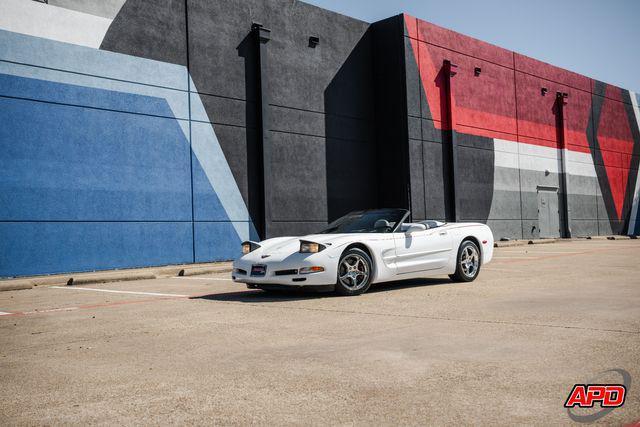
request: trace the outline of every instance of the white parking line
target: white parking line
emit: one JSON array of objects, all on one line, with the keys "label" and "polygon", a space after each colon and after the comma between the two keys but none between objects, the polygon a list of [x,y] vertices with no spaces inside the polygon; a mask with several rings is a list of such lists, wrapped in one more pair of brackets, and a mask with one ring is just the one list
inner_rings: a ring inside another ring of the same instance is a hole
[{"label": "white parking line", "polygon": [[0,316],[6,315],[10,315],[14,313],[5,312],[1,312],[0,310]]},{"label": "white parking line", "polygon": [[209,281],[213,280],[232,281],[232,279],[230,278],[226,278],[206,277],[189,277],[181,276],[177,276],[173,278],[179,279],[198,280],[209,280]]},{"label": "white parking line", "polygon": [[29,311],[21,313],[25,315],[36,314],[47,313],[58,312],[62,312],[78,310],[80,308],[78,307],[67,307],[63,308],[48,309]]},{"label": "white parking line", "polygon": [[537,259],[537,257],[533,256],[500,256],[494,255],[492,259]]},{"label": "white parking line", "polygon": [[89,288],[69,286],[51,286],[51,288],[59,289],[76,290],[90,291],[110,293],[129,294],[142,295],[157,296],[180,297],[189,297],[189,295],[176,294],[160,293],[150,292],[128,291],[115,290],[103,289]]},{"label": "white parking line", "polygon": [[[537,251],[531,250],[528,251],[524,253],[540,255],[541,254],[582,254],[586,252],[582,251],[553,251],[539,250]],[[500,251],[501,254],[514,254],[523,253],[522,251]]]}]

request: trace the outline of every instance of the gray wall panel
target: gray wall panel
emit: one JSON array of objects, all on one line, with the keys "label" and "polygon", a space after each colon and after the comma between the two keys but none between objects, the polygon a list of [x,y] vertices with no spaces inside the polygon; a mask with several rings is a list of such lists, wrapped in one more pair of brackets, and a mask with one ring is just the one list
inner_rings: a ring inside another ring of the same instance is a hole
[{"label": "gray wall panel", "polygon": [[273,150],[271,154],[272,166],[272,175],[269,180],[273,188],[274,197],[271,203],[271,218],[275,221],[290,221],[295,222],[300,220],[322,222],[327,220],[326,180],[319,178],[326,176],[325,149],[324,138],[304,136],[287,133],[271,132]]},{"label": "gray wall panel", "polygon": [[522,224],[520,220],[493,220],[489,219],[486,223],[491,229],[493,233],[495,239],[498,240],[504,237],[510,238],[521,239],[522,237]]},{"label": "gray wall panel", "polygon": [[491,205],[491,209],[489,219],[521,219],[521,202],[520,197],[519,172],[517,169],[501,167],[495,167],[494,172],[494,191]]},{"label": "gray wall panel", "polygon": [[251,24],[264,16],[264,7],[267,2],[251,1],[220,1],[212,2],[200,0],[187,0],[188,14],[190,72],[199,92],[240,99],[255,100],[255,91],[251,90],[256,78],[256,54],[252,37],[250,37]]},{"label": "gray wall panel", "polygon": [[449,141],[448,131],[444,131],[436,128],[433,121],[428,119],[421,119],[422,131],[422,138],[424,141],[441,142],[445,142]]},{"label": "gray wall panel", "polygon": [[[193,120],[204,121],[213,123],[255,128],[257,127],[257,117],[256,104],[252,102],[203,94],[191,93],[192,117]],[[196,108],[197,104],[197,97],[201,100],[204,110]]]},{"label": "gray wall panel", "polygon": [[456,197],[458,201],[458,210],[457,215],[460,220],[479,220],[483,223],[489,216],[494,190],[494,164],[493,141],[483,138],[481,142],[489,144],[489,149],[481,149],[458,145],[458,162],[456,168]]},{"label": "gray wall panel", "polygon": [[[215,132],[221,147],[245,202],[248,203],[249,197],[249,181],[250,177],[247,171],[255,169],[255,165],[248,162],[249,157],[247,154],[248,146],[247,142],[257,137],[255,130],[241,127],[218,124],[214,126]],[[202,126],[202,124],[194,124],[194,126]]]},{"label": "gray wall panel", "polygon": [[326,222],[275,222],[271,225],[273,236],[303,236],[309,234],[314,234],[326,228],[327,224]]},{"label": "gray wall panel", "polygon": [[288,132],[321,137],[325,137],[325,115],[321,113],[317,112],[280,107],[270,107],[270,124],[269,129],[281,132]]},{"label": "gray wall panel", "polygon": [[576,237],[580,237],[593,236],[598,235],[598,226],[597,221],[592,219],[580,220],[576,219],[572,219],[571,224],[572,232],[572,236]]},{"label": "gray wall panel", "polygon": [[410,169],[411,179],[411,204],[412,220],[414,221],[428,219],[426,216],[426,210],[424,188],[424,176],[425,170],[423,162],[423,141],[410,139],[409,144]]},{"label": "gray wall panel", "polygon": [[539,226],[539,221],[536,219],[522,219],[522,238],[527,239],[536,239],[540,238],[539,231],[540,233]]},{"label": "gray wall panel", "polygon": [[597,218],[597,213],[596,198],[595,194],[591,195],[576,194],[568,193],[567,199],[570,211],[569,211],[571,222],[578,220],[590,220],[595,222]]},{"label": "gray wall panel", "polygon": [[328,138],[326,143],[327,157],[326,165],[327,175],[327,210],[329,222],[353,210],[369,209],[378,206],[378,189],[376,184],[378,180],[378,171],[370,166],[377,164],[376,152],[366,143]]},{"label": "gray wall panel", "polygon": [[425,215],[427,218],[440,219],[446,218],[446,196],[443,187],[444,172],[443,165],[443,157],[445,157],[446,145],[430,142],[423,142],[424,174],[425,198]]},{"label": "gray wall panel", "polygon": [[417,117],[408,116],[408,135],[409,139],[421,140],[422,138],[421,119]]},{"label": "gray wall panel", "polygon": [[418,70],[417,61],[414,54],[409,37],[404,37],[404,47],[406,70],[406,86],[407,108],[407,112],[409,116],[417,117],[421,117],[421,99],[422,87]]},{"label": "gray wall panel", "polygon": [[162,2],[158,2],[151,0],[128,0],[122,7],[112,23],[101,45],[101,49],[182,65],[187,65],[185,13],[185,0],[166,0]]},{"label": "gray wall panel", "polygon": [[[373,92],[371,87],[372,63],[372,52],[370,40],[366,32],[370,24],[301,2],[275,1],[268,3],[269,7],[261,23],[271,29],[271,40],[268,47],[269,62],[268,77],[271,90],[271,103],[316,111],[325,111],[325,100],[322,95],[332,84],[334,91],[347,102],[332,106],[332,113],[360,118],[364,117],[373,118]],[[316,48],[309,47],[308,36],[316,36],[320,38],[320,43]]]}]

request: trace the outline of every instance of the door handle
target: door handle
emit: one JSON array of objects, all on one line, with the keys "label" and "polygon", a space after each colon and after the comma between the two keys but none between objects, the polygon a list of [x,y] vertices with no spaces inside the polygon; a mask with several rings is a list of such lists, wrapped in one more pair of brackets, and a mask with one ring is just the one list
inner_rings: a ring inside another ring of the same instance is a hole
[{"label": "door handle", "polygon": [[447,235],[447,231],[441,231],[440,230],[439,235]]}]

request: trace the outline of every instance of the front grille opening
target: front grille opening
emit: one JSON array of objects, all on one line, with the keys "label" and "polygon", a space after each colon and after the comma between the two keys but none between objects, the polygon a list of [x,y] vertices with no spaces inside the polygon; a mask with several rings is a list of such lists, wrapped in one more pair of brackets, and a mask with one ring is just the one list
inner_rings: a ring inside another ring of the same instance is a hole
[{"label": "front grille opening", "polygon": [[294,275],[298,274],[298,270],[296,269],[288,269],[286,270],[281,270],[275,271],[275,275],[277,276]]},{"label": "front grille opening", "polygon": [[246,270],[240,269],[236,269],[235,268],[234,273],[241,275],[245,275],[247,274]]}]

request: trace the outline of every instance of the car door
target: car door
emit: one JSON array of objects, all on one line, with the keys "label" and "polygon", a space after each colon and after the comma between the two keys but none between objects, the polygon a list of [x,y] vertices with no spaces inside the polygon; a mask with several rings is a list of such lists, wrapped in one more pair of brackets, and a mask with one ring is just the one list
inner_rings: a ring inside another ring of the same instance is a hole
[{"label": "car door", "polygon": [[404,274],[441,269],[447,265],[452,247],[452,238],[446,228],[442,227],[409,233],[401,232],[394,233],[394,240],[396,248],[396,268],[397,274]]}]

